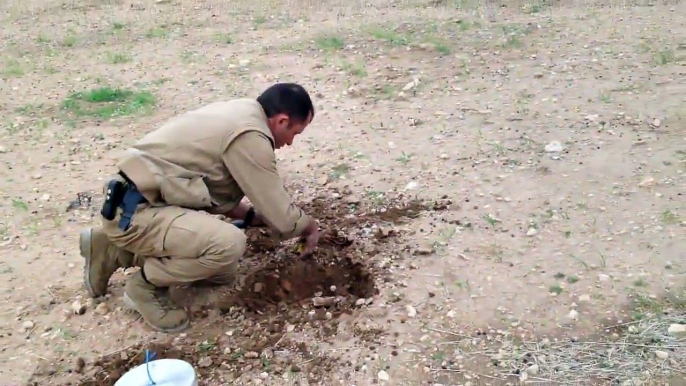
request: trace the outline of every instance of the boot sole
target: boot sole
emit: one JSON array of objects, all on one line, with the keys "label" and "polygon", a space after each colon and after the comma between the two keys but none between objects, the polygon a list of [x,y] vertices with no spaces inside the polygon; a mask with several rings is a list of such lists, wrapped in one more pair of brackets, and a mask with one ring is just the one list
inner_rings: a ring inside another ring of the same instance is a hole
[{"label": "boot sole", "polygon": [[[187,329],[190,324],[190,320],[186,320],[184,323],[177,327],[173,328],[162,328],[154,325],[149,322],[143,318],[143,319],[149,327],[156,331],[166,333],[176,333],[181,332]],[[129,294],[124,293],[123,297],[123,301],[126,307],[130,308],[130,309],[135,311],[142,315],[142,314],[138,309],[135,303],[128,295]]]},{"label": "boot sole", "polygon": [[80,232],[79,242],[80,246],[80,254],[85,260],[83,277],[84,285],[89,295],[93,298],[100,297],[95,292],[90,282],[91,253],[91,239],[92,229],[85,229]]}]

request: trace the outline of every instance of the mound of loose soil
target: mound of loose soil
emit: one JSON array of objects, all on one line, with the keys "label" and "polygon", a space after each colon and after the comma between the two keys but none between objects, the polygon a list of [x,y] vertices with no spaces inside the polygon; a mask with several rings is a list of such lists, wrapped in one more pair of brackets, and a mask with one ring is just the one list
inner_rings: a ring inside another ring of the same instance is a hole
[{"label": "mound of loose soil", "polygon": [[354,199],[318,198],[302,207],[318,218],[324,231],[317,251],[309,257],[299,258],[294,243],[276,243],[264,229],[248,229],[249,249],[241,264],[242,284],[236,289],[205,289],[219,292],[213,301],[198,308],[192,313],[194,328],[189,332],[166,342],[135,346],[99,359],[89,365],[81,385],[113,385],[127,370],[145,362],[145,348],[156,353],[155,358],[176,358],[185,360],[196,366],[201,384],[228,384],[253,371],[263,377],[300,372],[310,381],[319,381],[335,361],[310,348],[311,341],[291,339],[290,331],[310,331],[316,339],[324,341],[338,333],[338,317],[371,302],[384,272],[372,264],[371,257],[394,247],[394,240],[401,234],[395,226],[419,215],[425,210],[446,208],[446,203],[435,203],[432,207],[417,201],[405,202],[401,199],[367,208]]}]

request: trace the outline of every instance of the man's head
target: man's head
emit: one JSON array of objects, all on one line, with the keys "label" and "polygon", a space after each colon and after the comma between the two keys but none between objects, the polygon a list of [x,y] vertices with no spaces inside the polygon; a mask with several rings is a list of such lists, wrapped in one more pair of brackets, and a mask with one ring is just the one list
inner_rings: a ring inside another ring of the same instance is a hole
[{"label": "man's head", "polygon": [[314,117],[314,109],[312,101],[307,91],[300,85],[293,83],[277,83],[264,91],[257,99],[264,111],[268,119],[268,125],[271,131],[275,141],[275,147],[278,149],[285,145],[291,146],[295,136],[301,134]]}]

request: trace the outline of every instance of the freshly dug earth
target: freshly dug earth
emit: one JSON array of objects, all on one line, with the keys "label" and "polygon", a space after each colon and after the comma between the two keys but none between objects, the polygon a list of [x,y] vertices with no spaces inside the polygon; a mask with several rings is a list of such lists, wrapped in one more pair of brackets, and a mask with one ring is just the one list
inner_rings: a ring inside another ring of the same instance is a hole
[{"label": "freshly dug earth", "polygon": [[[384,244],[393,243],[401,233],[396,227],[406,219],[417,217],[424,211],[445,209],[448,202],[435,203],[431,206],[421,202],[405,200],[401,197],[385,203],[365,204],[353,199],[320,197],[301,207],[318,218],[323,232],[317,251],[308,257],[299,258],[296,243],[277,243],[264,228],[248,229],[249,248],[241,265],[241,284],[236,289],[218,288],[204,288],[215,295],[211,301],[191,306],[194,327],[191,331],[164,342],[137,345],[106,356],[86,365],[81,385],[112,385],[129,369],[144,363],[146,349],[156,353],[155,358],[178,358],[192,363],[198,372],[200,384],[219,384],[240,381],[241,376],[249,374],[262,377],[303,375],[311,382],[319,382],[336,362],[335,358],[324,356],[309,347],[312,342],[324,342],[338,333],[338,318],[370,303],[378,292],[377,285],[384,275],[383,270],[368,263],[372,257],[385,249]],[[294,338],[298,333],[309,334],[309,338]]]}]

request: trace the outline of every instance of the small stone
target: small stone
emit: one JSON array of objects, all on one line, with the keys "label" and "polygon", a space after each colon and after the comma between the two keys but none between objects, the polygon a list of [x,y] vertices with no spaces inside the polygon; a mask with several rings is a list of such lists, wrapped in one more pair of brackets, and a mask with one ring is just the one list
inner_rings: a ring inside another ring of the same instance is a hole
[{"label": "small stone", "polygon": [[408,317],[412,318],[416,316],[417,314],[417,312],[415,308],[411,305],[408,305],[405,307],[408,315]]},{"label": "small stone", "polygon": [[526,370],[528,374],[533,375],[537,375],[539,371],[539,366],[538,364],[534,364],[530,366]]},{"label": "small stone", "polygon": [[654,185],[655,181],[653,177],[647,177],[641,181],[638,186],[641,187],[649,187]]},{"label": "small stone", "polygon": [[412,181],[408,183],[404,189],[405,190],[407,191],[416,189],[419,185],[419,183],[415,181]]},{"label": "small stone", "polygon": [[434,252],[433,248],[425,246],[422,246],[417,248],[416,253],[418,255],[429,255],[433,253]]},{"label": "small stone", "polygon": [[550,153],[556,152],[560,152],[564,149],[563,148],[562,144],[558,141],[551,141],[550,143],[545,146],[544,151]]},{"label": "small stone", "polygon": [[355,303],[356,306],[361,306],[365,304],[366,299],[365,298],[362,298],[358,299]]},{"label": "small stone", "polygon": [[603,274],[599,274],[598,277],[601,282],[604,282],[609,280],[611,278],[607,275]]},{"label": "small stone", "polygon": [[450,318],[454,318],[456,316],[456,312],[453,310],[451,310],[445,315]]},{"label": "small stone", "polygon": [[211,357],[204,357],[198,361],[198,366],[202,368],[205,368],[210,367],[213,363],[213,361]]},{"label": "small stone", "polygon": [[106,303],[102,302],[96,306],[95,311],[97,314],[104,315],[108,313],[109,313],[109,309]]},{"label": "small stone", "polygon": [[43,194],[40,199],[42,201],[49,201],[51,196],[50,195],[46,193],[47,194]]},{"label": "small stone", "polygon": [[82,373],[84,368],[86,364],[84,359],[82,357],[78,357],[75,363],[75,367],[74,369],[76,373]]},{"label": "small stone", "polygon": [[314,306],[317,307],[325,307],[333,305],[335,300],[335,297],[314,297],[312,300]]},{"label": "small stone", "polygon": [[579,302],[590,302],[591,300],[591,299],[590,295],[584,294],[579,296]]},{"label": "small stone", "polygon": [[567,318],[568,318],[572,320],[578,320],[579,314],[576,310],[572,310],[568,313]]},{"label": "small stone", "polygon": [[30,321],[24,321],[22,325],[22,329],[25,331],[33,329],[35,325],[34,322]]},{"label": "small stone", "polygon": [[533,236],[537,234],[538,233],[536,229],[534,228],[529,228],[527,231],[526,235],[529,236]]},{"label": "small stone", "polygon": [[652,126],[656,127],[657,128],[661,126],[661,120],[659,118],[655,118],[652,122]]},{"label": "small stone", "polygon": [[672,335],[677,335],[686,334],[686,325],[682,324],[671,324],[669,328],[668,329],[668,333]]},{"label": "small stone", "polygon": [[659,350],[656,350],[654,353],[657,358],[662,360],[666,360],[669,356],[668,352],[663,351]]},{"label": "small stone", "polygon": [[71,309],[74,314],[79,315],[83,315],[86,311],[86,306],[81,303],[80,301],[76,300],[71,305]]},{"label": "small stone", "polygon": [[251,359],[255,359],[259,357],[259,354],[257,352],[253,351],[250,351],[245,354],[245,358]]},{"label": "small stone", "polygon": [[7,153],[8,151],[6,147],[2,146],[0,146],[0,153]]},{"label": "small stone", "polygon": [[261,283],[255,283],[253,288],[253,292],[259,293],[260,292],[261,292],[263,288],[263,284]]},{"label": "small stone", "polygon": [[377,376],[379,380],[384,381],[389,381],[390,378],[388,374],[383,370],[382,370],[378,372]]}]

